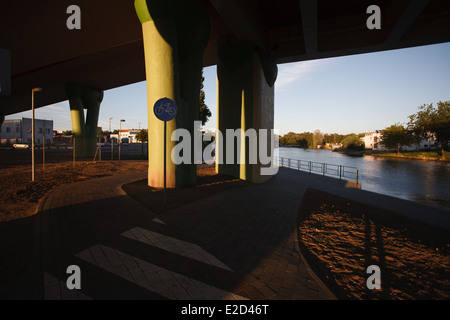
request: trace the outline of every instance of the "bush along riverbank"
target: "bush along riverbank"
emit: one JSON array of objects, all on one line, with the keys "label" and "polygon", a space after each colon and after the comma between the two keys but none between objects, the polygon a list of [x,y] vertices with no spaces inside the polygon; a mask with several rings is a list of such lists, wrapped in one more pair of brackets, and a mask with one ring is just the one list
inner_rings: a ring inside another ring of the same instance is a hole
[{"label": "bush along riverbank", "polygon": [[441,151],[406,151],[398,153],[396,152],[387,152],[381,151],[365,150],[345,149],[341,148],[341,149],[332,150],[349,156],[361,156],[368,155],[380,157],[396,158],[414,160],[443,162],[450,163],[450,151],[444,151],[444,158]]},{"label": "bush along riverbank", "polygon": [[394,152],[369,153],[365,153],[372,155],[380,157],[388,157],[406,159],[416,160],[429,161],[450,162],[450,152],[444,150],[444,157],[441,151],[411,151],[409,152],[402,152],[398,153]]}]

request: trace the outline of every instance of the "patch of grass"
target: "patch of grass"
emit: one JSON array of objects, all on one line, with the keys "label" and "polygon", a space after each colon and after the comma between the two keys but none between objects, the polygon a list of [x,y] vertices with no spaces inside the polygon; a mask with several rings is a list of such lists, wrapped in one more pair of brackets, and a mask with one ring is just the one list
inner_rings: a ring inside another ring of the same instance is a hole
[{"label": "patch of grass", "polygon": [[[392,157],[403,158],[407,158],[423,160],[444,160],[442,156],[442,152],[440,151],[404,151],[399,153],[395,152],[384,152],[377,155],[379,156]],[[450,159],[450,152],[446,151],[444,151],[445,158],[448,162]]]}]

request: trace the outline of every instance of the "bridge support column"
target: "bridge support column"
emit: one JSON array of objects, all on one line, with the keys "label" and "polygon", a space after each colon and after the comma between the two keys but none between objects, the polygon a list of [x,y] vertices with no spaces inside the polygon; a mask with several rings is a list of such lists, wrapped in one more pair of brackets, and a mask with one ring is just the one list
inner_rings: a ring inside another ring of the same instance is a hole
[{"label": "bridge support column", "polygon": [[178,107],[177,117],[167,123],[166,159],[167,181],[167,188],[183,187],[194,185],[197,179],[193,150],[191,149],[192,163],[175,165],[171,158],[171,152],[177,142],[171,140],[172,133],[177,129],[187,129],[194,138],[194,122],[199,116],[199,99],[203,54],[209,39],[210,22],[208,17],[197,4],[195,0],[135,0],[135,10],[142,25],[146,70],[149,138],[149,153],[148,184],[152,187],[164,187],[164,159],[163,155],[164,145],[163,139],[164,131],[164,123],[156,118],[153,112],[153,107],[156,101],[165,97],[174,100]]},{"label": "bridge support column", "polygon": [[[256,51],[250,43],[239,41],[232,42],[228,41],[219,45],[217,72],[218,72],[218,85],[217,126],[221,133],[217,138],[216,157],[216,171],[221,174],[231,175],[255,183],[262,183],[271,178],[270,174],[260,172],[262,167],[269,167],[262,164],[259,150],[261,139],[266,139],[267,151],[261,150],[268,157],[274,156],[271,151],[272,141],[272,130],[274,126],[274,85],[277,74],[277,66],[268,54]],[[242,133],[237,133],[240,137],[240,144],[238,138],[227,136],[227,129],[242,129]],[[260,129],[266,129],[267,135],[260,134]],[[230,144],[234,144],[234,150],[229,148]]]},{"label": "bridge support column", "polygon": [[[95,155],[97,138],[98,121],[100,106],[103,99],[103,91],[89,88],[76,83],[68,83],[66,86],[66,93],[69,100],[72,123],[72,128],[73,136],[75,139],[75,150],[76,156],[85,157],[90,157]],[[84,114],[84,109],[87,109],[86,120]]]}]

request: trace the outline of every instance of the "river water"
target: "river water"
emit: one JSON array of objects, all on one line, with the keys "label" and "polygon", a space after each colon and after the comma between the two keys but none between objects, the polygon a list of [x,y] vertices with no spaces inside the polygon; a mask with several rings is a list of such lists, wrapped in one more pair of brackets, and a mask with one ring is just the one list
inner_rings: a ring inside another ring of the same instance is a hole
[{"label": "river water", "polygon": [[361,182],[362,189],[427,204],[433,206],[444,208],[450,210],[450,163],[442,163],[430,161],[407,160],[401,159],[379,157],[367,155],[360,157],[349,156],[328,150],[307,149],[293,148],[279,148],[279,157],[333,164],[354,167],[358,168],[359,174],[358,182]]}]

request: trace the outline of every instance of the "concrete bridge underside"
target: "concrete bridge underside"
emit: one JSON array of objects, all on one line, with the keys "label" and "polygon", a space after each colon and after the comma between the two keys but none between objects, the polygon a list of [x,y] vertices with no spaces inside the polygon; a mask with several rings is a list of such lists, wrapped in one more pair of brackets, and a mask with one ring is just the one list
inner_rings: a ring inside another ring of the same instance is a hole
[{"label": "concrete bridge underside", "polygon": [[[167,97],[176,101],[180,111],[175,119],[168,123],[168,136],[179,127],[194,133],[193,121],[198,118],[198,97],[201,69],[206,66],[217,65],[218,75],[218,129],[273,129],[274,85],[277,74],[277,64],[450,42],[450,2],[437,0],[350,0],[346,1],[270,0],[118,0],[74,1],[81,11],[81,30],[69,30],[66,26],[68,4],[57,0],[49,1],[45,6],[37,1],[3,1],[0,5],[0,47],[9,50],[11,58],[11,94],[0,97],[0,117],[30,109],[30,94],[33,87],[45,88],[35,99],[37,108],[69,99],[73,124],[82,144],[76,149],[92,152],[85,139],[90,140],[97,122],[100,105],[105,90],[141,81],[147,80],[149,137],[149,185],[157,187],[162,186],[162,123],[153,116],[153,105],[159,98]],[[247,165],[217,165],[218,171],[256,182],[263,182],[268,178],[259,173],[260,163],[248,165],[249,145],[242,144],[241,148]],[[168,155],[168,187],[192,186],[196,180],[195,165],[174,165]],[[366,8],[376,4],[381,10],[381,29],[369,30],[366,24],[369,15]],[[87,119],[82,118],[83,108],[88,109]],[[175,143],[168,141],[168,153]]]}]

